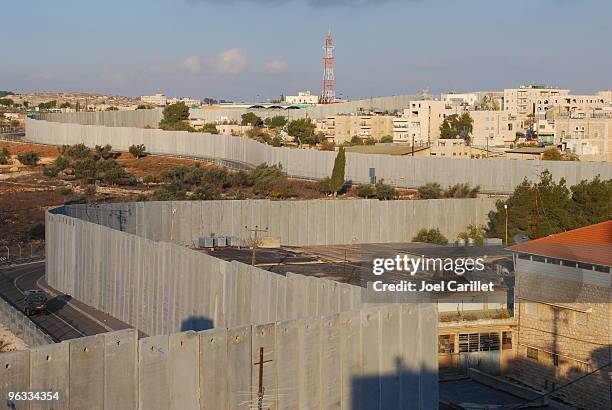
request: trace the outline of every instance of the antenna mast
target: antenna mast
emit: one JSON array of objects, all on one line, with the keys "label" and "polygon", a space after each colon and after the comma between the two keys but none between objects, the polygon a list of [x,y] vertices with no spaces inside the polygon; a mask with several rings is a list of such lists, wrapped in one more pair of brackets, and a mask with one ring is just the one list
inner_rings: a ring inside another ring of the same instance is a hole
[{"label": "antenna mast", "polygon": [[333,53],[334,49],[333,41],[331,31],[327,35],[325,40],[323,61],[324,69],[323,88],[321,98],[321,104],[327,104],[335,102],[335,94],[334,59]]}]

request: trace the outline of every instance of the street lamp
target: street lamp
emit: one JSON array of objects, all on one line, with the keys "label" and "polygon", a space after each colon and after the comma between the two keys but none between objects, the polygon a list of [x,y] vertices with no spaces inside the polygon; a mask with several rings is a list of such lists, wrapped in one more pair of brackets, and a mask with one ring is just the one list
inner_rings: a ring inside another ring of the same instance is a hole
[{"label": "street lamp", "polygon": [[504,204],[505,214],[505,244],[507,247],[508,241],[508,205],[506,204]]}]

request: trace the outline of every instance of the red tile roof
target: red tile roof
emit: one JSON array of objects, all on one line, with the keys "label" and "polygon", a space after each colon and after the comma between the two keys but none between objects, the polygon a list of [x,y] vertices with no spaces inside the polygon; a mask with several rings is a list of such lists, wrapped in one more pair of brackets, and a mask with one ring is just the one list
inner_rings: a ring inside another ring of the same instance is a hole
[{"label": "red tile roof", "polygon": [[537,239],[509,247],[510,251],[568,260],[603,265],[608,266],[612,266],[612,220]]}]

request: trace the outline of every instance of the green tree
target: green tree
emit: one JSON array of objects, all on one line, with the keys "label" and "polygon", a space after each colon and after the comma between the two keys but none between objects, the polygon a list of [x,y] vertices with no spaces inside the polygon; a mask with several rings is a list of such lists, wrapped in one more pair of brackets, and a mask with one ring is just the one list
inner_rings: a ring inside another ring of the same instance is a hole
[{"label": "green tree", "polygon": [[186,122],[189,118],[189,107],[186,106],[184,102],[180,102],[168,105],[164,108],[163,113],[163,117],[159,124],[159,128],[167,130],[188,130],[187,127],[192,128]]},{"label": "green tree", "polygon": [[393,143],[393,136],[389,135],[384,135],[380,140],[381,143]]},{"label": "green tree", "polygon": [[444,193],[445,198],[476,198],[480,190],[480,185],[472,188],[469,183],[459,183],[452,186],[449,186]]},{"label": "green tree", "polygon": [[70,103],[71,102],[63,102],[60,106],[60,108],[64,109],[65,108],[70,108],[72,107]]},{"label": "green tree", "polygon": [[453,114],[446,117],[440,127],[440,139],[453,139],[460,138],[467,139],[469,134],[471,134],[473,127],[473,120],[468,112],[465,112],[460,115]]},{"label": "green tree", "polygon": [[106,111],[118,111],[118,108],[114,106],[110,106],[106,108]]},{"label": "green tree", "polygon": [[269,117],[265,119],[264,123],[267,127],[272,128],[283,128],[287,123],[288,122],[286,117],[282,116],[275,116],[273,117]]},{"label": "green tree", "polygon": [[572,213],[575,217],[577,226],[585,226],[601,222],[612,219],[612,179],[602,181],[598,175],[591,181],[584,180],[577,184],[570,187],[571,193],[572,209]]},{"label": "green tree", "polygon": [[442,188],[439,183],[435,182],[431,182],[417,188],[417,192],[418,191],[420,199],[436,199],[443,198],[444,192]]},{"label": "green tree", "polygon": [[334,151],[335,149],[335,143],[332,141],[328,141],[327,139],[323,139],[320,145],[320,150],[325,151]]},{"label": "green tree", "polygon": [[0,98],[0,105],[4,106],[9,107],[14,105],[14,101],[10,98]]},{"label": "green tree", "polygon": [[42,110],[47,110],[52,108],[56,108],[57,104],[57,101],[55,100],[51,100],[51,101],[40,103],[38,107]]},{"label": "green tree", "polygon": [[140,144],[136,145],[134,144],[129,147],[129,152],[134,158],[138,159],[144,157],[146,154],[146,148],[144,144]]},{"label": "green tree", "polygon": [[256,127],[260,127],[264,125],[264,124],[261,118],[255,114],[251,112],[247,112],[247,113],[241,115],[241,125],[245,126],[246,125],[250,125]]},{"label": "green tree", "polygon": [[333,194],[335,196],[341,191],[344,185],[345,181],[345,171],[346,157],[344,147],[340,147],[340,148],[336,156],[332,173],[330,180],[330,187]]},{"label": "green tree", "polygon": [[429,243],[433,244],[444,245],[448,244],[448,239],[440,232],[438,228],[428,229],[422,228],[412,240],[414,242],[418,242]]},{"label": "green tree", "polygon": [[288,123],[287,127],[287,131],[290,136],[294,137],[299,144],[303,144],[314,145],[318,142],[318,138],[315,134],[315,130],[316,126],[309,118],[294,120]]},{"label": "green tree", "polygon": [[375,188],[376,196],[379,200],[389,200],[396,199],[399,195],[398,191],[390,185],[384,183],[384,179],[382,179],[375,184]]},{"label": "green tree", "polygon": [[369,198],[375,197],[376,193],[374,186],[371,184],[363,184],[359,185],[356,192],[359,197],[368,199]]},{"label": "green tree", "polygon": [[253,187],[253,192],[256,196],[274,198],[282,198],[290,195],[290,189],[289,182],[286,175],[283,173],[281,165],[273,165],[261,164],[249,173],[249,177],[250,183]]},{"label": "green tree", "polygon": [[98,158],[107,159],[111,158],[113,154],[112,153],[112,146],[108,144],[107,144],[103,146],[96,145],[94,148],[94,153]]},{"label": "green tree", "polygon": [[[516,187],[512,195],[505,201],[500,200],[496,202],[495,210],[490,212],[488,224],[486,231],[488,237],[504,238],[505,232],[506,204],[508,215],[508,238],[510,242],[516,233],[523,233],[533,239],[573,229],[581,226],[580,216],[576,214],[577,205],[573,200],[563,178],[559,182],[554,181],[550,172],[546,170],[540,174],[540,181],[533,183],[526,179]],[[586,183],[578,191],[586,187]],[[596,212],[597,206],[592,208]],[[610,216],[609,210],[606,216]]]},{"label": "green tree", "polygon": [[485,232],[484,228],[471,224],[470,224],[465,231],[458,234],[458,239],[463,239],[467,243],[471,238],[476,245],[483,245],[484,242]]},{"label": "green tree", "polygon": [[217,129],[216,124],[212,123],[205,123],[202,128],[201,131],[206,133],[215,134],[219,134],[219,130]]},{"label": "green tree", "polygon": [[40,160],[40,156],[38,152],[30,151],[24,153],[17,156],[18,160],[24,165],[29,166],[36,166]]}]

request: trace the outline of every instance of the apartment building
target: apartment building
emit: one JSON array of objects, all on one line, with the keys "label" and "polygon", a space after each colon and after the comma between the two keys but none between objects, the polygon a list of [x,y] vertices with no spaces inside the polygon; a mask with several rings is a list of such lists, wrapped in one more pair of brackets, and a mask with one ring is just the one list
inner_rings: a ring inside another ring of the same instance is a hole
[{"label": "apartment building", "polygon": [[[612,247],[612,220],[511,246],[516,274],[516,312],[518,327],[515,340],[516,358],[511,364],[510,374],[524,383],[537,389],[547,391],[558,397],[581,408],[610,410],[610,348],[612,341],[612,306],[611,301]],[[567,385],[581,377],[580,381]]]},{"label": "apartment building", "polygon": [[326,118],[324,124],[319,124],[317,129],[323,131],[328,138],[333,138],[336,144],[341,144],[347,141],[350,141],[352,137],[356,136],[361,138],[379,140],[384,136],[389,135],[393,135],[393,121],[395,117],[387,115],[335,115]]},{"label": "apartment building", "polygon": [[600,110],[608,107],[612,107],[612,91],[601,91],[593,95],[566,95],[542,98],[536,100],[536,115],[544,115],[548,110],[555,109],[559,112],[570,112],[581,111]]},{"label": "apartment building", "polygon": [[612,137],[612,111],[599,111],[586,113],[560,114],[554,117],[554,142],[563,146],[567,149],[584,159],[603,160],[612,160],[612,142],[610,138]]},{"label": "apartment building", "polygon": [[550,88],[543,85],[525,85],[518,88],[504,89],[504,110],[516,116],[522,116],[535,115],[537,111],[538,101],[541,101],[541,104],[549,104],[544,102],[564,96],[569,95],[570,90],[566,89]]},{"label": "apartment building", "polygon": [[150,96],[140,96],[140,101],[146,104],[149,104],[157,106],[165,106],[167,103],[167,98],[164,94],[158,93],[157,94]]},{"label": "apartment building", "polygon": [[467,111],[473,119],[472,145],[485,147],[508,146],[515,141],[517,132],[524,132],[525,121],[509,112],[501,111],[466,109],[470,107],[459,105],[450,105],[447,101],[426,100],[412,102],[409,108],[405,109],[402,116],[393,119],[393,141],[399,143],[406,143],[418,145],[424,145],[431,144],[440,137],[440,127],[446,117],[455,114],[460,114]]},{"label": "apartment building", "polygon": [[185,104],[186,106],[191,107],[201,106],[201,101],[196,99],[188,98],[173,98],[168,100],[168,104],[173,104],[181,102]]},{"label": "apartment building", "polygon": [[319,95],[312,95],[310,91],[306,90],[307,91],[300,91],[297,96],[285,96],[285,102],[289,104],[305,104],[314,105],[319,103]]},{"label": "apartment building", "polygon": [[525,125],[525,121],[505,111],[495,111],[480,110],[476,111],[468,111],[473,120],[473,128],[471,141],[471,145],[482,147],[499,147],[510,146],[516,139],[516,133],[524,131]]},{"label": "apartment building", "polygon": [[409,108],[404,109],[403,116],[393,119],[393,141],[399,143],[411,143],[414,141],[415,145],[420,145],[429,144],[440,137],[440,133],[439,129],[446,116],[460,112],[464,109],[459,106],[452,107],[444,101],[432,100],[418,100],[410,103]]}]

